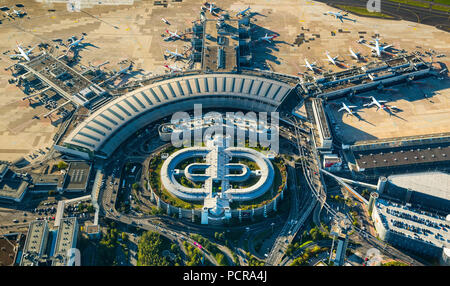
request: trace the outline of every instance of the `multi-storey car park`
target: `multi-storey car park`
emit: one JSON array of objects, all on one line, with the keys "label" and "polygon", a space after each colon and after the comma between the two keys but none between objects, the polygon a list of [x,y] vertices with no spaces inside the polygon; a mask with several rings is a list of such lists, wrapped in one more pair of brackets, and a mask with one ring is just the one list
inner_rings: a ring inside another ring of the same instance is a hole
[{"label": "multi-storey car park", "polygon": [[406,206],[408,205],[394,203],[380,199],[378,199],[373,210],[372,215],[376,229],[381,239],[399,247],[412,250],[423,255],[448,261],[448,250],[450,246],[450,238],[448,234],[450,230],[450,216],[445,217],[423,211]]}]

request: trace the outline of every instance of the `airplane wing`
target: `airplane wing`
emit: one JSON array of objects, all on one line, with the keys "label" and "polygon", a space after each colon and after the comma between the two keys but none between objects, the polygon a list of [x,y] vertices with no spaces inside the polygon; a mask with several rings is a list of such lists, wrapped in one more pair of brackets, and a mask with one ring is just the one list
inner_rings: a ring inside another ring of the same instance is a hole
[{"label": "airplane wing", "polygon": [[11,58],[23,56],[20,54],[13,54],[15,55],[10,55]]},{"label": "airplane wing", "polygon": [[346,107],[341,107],[338,111],[339,112],[346,109],[344,108]]},{"label": "airplane wing", "polygon": [[348,106],[348,108],[356,108],[358,106]]},{"label": "airplane wing", "polygon": [[386,103],[388,101],[384,100],[378,100],[379,103]]},{"label": "airplane wing", "polygon": [[34,47],[30,49],[26,52],[27,54],[31,52],[31,51],[37,47],[38,46],[34,46]]},{"label": "airplane wing", "polygon": [[343,24],[343,20],[342,17],[339,17],[340,20]]},{"label": "airplane wing", "polygon": [[362,105],[368,107],[373,105],[373,102],[365,104]]},{"label": "airplane wing", "polygon": [[383,49],[386,49],[393,46],[392,44],[384,46],[383,45]]},{"label": "airplane wing", "polygon": [[375,50],[377,48],[375,47],[365,43],[361,43],[364,45],[372,49],[373,50]]},{"label": "airplane wing", "polygon": [[357,21],[354,19],[347,18],[345,17],[341,17],[344,19],[355,22]]}]

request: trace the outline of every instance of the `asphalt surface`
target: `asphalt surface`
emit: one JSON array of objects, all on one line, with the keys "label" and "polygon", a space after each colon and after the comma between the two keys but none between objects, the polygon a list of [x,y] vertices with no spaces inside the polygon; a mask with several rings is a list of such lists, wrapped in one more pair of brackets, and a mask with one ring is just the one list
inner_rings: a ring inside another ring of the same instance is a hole
[{"label": "asphalt surface", "polygon": [[[382,13],[394,16],[399,19],[432,26],[445,31],[450,32],[450,13],[445,12],[421,7],[412,6],[408,5],[389,1],[385,0],[381,0],[381,13]],[[326,3],[331,6],[338,5],[346,5],[351,6],[366,7],[367,0],[334,0],[330,1],[326,0],[318,0],[318,2]]]}]

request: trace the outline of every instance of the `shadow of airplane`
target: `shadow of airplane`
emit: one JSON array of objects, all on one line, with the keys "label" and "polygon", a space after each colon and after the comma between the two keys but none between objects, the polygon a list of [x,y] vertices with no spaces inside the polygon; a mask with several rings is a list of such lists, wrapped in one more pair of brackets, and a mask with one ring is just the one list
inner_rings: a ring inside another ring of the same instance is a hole
[{"label": "shadow of airplane", "polygon": [[246,17],[252,18],[256,16],[258,16],[267,17],[267,16],[262,14],[258,12],[250,12]]},{"label": "shadow of airplane", "polygon": [[137,69],[139,70],[132,71],[122,76],[121,80],[118,84],[114,85],[116,88],[121,86],[125,84],[131,79],[138,75],[144,75],[144,70],[142,69]]}]

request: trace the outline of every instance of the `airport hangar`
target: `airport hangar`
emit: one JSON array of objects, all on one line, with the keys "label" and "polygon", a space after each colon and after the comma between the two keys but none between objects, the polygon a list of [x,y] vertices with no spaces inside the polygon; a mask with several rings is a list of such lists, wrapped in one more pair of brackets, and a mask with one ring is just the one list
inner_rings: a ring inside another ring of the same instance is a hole
[{"label": "airport hangar", "polygon": [[163,76],[161,80],[128,93],[106,104],[76,126],[66,137],[61,140],[59,145],[55,145],[55,149],[63,153],[78,156],[88,160],[95,158],[106,159],[119,147],[126,138],[155,121],[171,115],[176,112],[192,110],[195,104],[202,104],[202,109],[213,108],[219,108],[240,109],[258,112],[261,111],[270,112],[278,110],[283,102],[288,101],[288,98],[297,96],[302,93],[297,91],[298,85],[295,78],[273,73],[262,72],[228,73],[203,73],[190,71],[188,75],[174,74],[168,78]]}]

